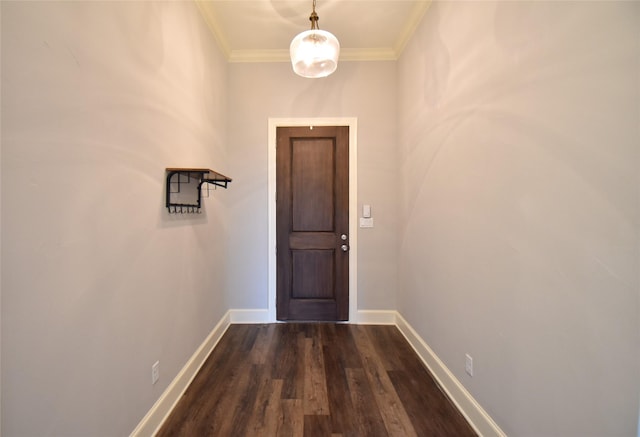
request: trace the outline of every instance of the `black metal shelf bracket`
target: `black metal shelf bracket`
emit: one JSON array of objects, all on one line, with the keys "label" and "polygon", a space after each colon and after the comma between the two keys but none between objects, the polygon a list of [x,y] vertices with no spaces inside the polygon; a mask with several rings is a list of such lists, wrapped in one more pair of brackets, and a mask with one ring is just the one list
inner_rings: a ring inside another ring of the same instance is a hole
[{"label": "black metal shelf bracket", "polygon": [[[218,187],[227,188],[232,179],[219,173],[209,169],[191,168],[166,168],[166,206],[169,213],[177,213],[181,214],[190,213],[201,213],[203,192],[209,193],[209,184],[213,185],[214,189]],[[204,184],[207,189],[203,188]]]}]

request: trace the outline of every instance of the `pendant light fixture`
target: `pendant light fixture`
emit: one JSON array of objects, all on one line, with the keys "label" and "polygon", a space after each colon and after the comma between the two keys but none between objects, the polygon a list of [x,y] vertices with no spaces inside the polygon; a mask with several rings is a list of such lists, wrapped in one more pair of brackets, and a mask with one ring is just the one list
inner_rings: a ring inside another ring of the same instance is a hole
[{"label": "pendant light fixture", "polygon": [[315,10],[317,0],[313,0],[313,7],[312,12],[309,18],[311,22],[311,29],[298,34],[292,41],[290,45],[290,53],[292,65],[294,72],[302,77],[313,78],[318,78],[325,77],[333,73],[336,69],[340,50],[340,46],[336,37],[329,32],[319,29],[318,24],[319,18]]}]

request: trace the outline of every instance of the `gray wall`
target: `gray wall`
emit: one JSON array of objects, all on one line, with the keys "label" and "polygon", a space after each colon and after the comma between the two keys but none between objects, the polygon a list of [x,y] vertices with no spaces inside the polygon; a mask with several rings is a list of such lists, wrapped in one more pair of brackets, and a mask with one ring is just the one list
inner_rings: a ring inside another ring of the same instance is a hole
[{"label": "gray wall", "polygon": [[[224,287],[226,227],[224,209],[225,189],[205,200],[205,212],[196,218],[169,216],[163,206],[165,166],[211,167],[226,173],[226,63],[192,2],[2,2],[2,432],[3,436],[86,435],[128,435],[228,309]],[[151,365],[160,360],[160,382],[151,385]]]},{"label": "gray wall", "polygon": [[[640,49],[640,3],[634,2],[434,2],[398,65],[401,222],[399,310],[507,434],[521,436],[637,436],[640,383],[639,267]],[[474,357],[475,377],[464,374],[465,352]]]}]

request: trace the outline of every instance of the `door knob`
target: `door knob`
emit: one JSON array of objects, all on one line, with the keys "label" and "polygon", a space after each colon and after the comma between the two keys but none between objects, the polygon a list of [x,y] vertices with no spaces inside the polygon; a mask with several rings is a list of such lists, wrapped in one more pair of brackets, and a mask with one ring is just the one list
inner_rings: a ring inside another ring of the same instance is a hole
[{"label": "door knob", "polygon": [[345,241],[349,238],[348,237],[346,234],[342,234],[341,237],[342,240]]},{"label": "door knob", "polygon": [[349,246],[345,244],[344,243],[341,247],[341,249],[343,252],[347,252],[349,250]]}]

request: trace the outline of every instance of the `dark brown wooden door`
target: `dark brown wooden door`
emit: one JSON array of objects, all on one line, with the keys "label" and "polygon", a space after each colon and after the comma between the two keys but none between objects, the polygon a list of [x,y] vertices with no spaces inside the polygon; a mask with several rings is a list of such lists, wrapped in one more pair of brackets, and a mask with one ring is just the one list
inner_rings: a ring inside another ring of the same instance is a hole
[{"label": "dark brown wooden door", "polygon": [[349,239],[348,232],[349,130],[348,126],[324,127],[277,127],[277,174],[276,178],[277,200],[276,220],[277,240],[277,320],[304,320],[327,321],[348,320],[349,308]]}]

